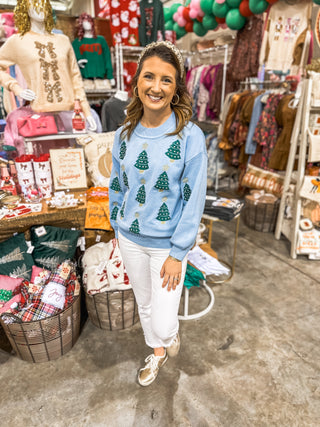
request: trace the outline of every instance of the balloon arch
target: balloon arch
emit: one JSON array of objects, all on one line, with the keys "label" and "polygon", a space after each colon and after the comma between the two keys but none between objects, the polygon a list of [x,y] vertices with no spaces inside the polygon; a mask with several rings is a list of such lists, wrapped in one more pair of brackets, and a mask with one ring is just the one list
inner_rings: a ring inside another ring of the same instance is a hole
[{"label": "balloon arch", "polygon": [[[193,32],[200,37],[204,36],[209,30],[215,30],[219,28],[229,28],[233,30],[239,30],[245,25],[247,18],[253,15],[261,14],[271,5],[279,0],[187,0],[185,7],[179,3],[164,8],[165,29],[176,31],[177,40],[189,32]],[[313,0],[315,4],[320,4],[320,0]]]}]

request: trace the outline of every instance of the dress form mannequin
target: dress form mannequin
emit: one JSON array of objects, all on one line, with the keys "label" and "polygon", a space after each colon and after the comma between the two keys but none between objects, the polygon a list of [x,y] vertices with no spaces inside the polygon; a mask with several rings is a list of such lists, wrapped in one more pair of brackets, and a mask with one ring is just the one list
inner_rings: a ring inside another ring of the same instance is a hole
[{"label": "dress form mannequin", "polygon": [[76,55],[78,64],[83,78],[87,79],[103,79],[107,78],[111,86],[115,86],[115,81],[113,75],[110,53],[109,48],[103,36],[96,35],[93,18],[88,14],[84,12],[79,16],[77,24],[78,36],[72,44]]},{"label": "dress form mannequin", "polygon": [[[16,23],[20,33],[17,37],[8,39],[0,50],[0,83],[22,98],[31,102],[31,106],[35,111],[44,112],[72,110],[76,98],[82,99],[82,105],[86,109],[85,113],[89,130],[94,132],[97,128],[96,122],[90,112],[90,108],[86,99],[80,74],[77,75],[77,66],[70,42],[66,36],[51,33],[53,25],[53,19],[47,12],[52,10],[49,0],[36,1],[18,0],[15,11]],[[4,72],[8,65],[18,64],[28,84],[33,89],[22,89],[17,82]],[[51,18],[52,25],[47,24]],[[27,57],[29,51],[30,56],[29,61]],[[38,87],[41,92],[37,93]]]}]

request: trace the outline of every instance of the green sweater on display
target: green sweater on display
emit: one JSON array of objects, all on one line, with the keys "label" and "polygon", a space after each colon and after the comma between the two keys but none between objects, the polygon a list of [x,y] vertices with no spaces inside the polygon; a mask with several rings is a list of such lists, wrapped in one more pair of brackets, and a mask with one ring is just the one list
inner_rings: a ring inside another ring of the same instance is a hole
[{"label": "green sweater on display", "polygon": [[145,46],[148,44],[157,40],[158,31],[160,31],[162,35],[163,41],[165,38],[164,17],[163,6],[160,0],[141,0],[139,4],[140,6],[140,11],[141,15],[139,29],[139,41],[141,46]]},{"label": "green sweater on display", "polygon": [[113,70],[111,60],[110,50],[104,37],[99,35],[95,38],[83,38],[82,40],[76,39],[72,42],[73,49],[74,49],[77,60],[78,61],[81,59],[86,59],[89,61],[85,64],[84,68],[80,68],[80,71],[83,78],[102,78],[113,79]]}]

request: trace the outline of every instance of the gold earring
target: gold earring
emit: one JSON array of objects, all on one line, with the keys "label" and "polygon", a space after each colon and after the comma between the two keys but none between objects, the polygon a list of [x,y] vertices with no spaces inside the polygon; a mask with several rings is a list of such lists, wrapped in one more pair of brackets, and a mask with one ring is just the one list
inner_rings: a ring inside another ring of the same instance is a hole
[{"label": "gold earring", "polygon": [[138,90],[137,86],[135,86],[133,92],[135,97],[138,98],[139,98],[139,95],[137,91]]},{"label": "gold earring", "polygon": [[[172,99],[171,104],[173,105],[177,105],[179,103],[180,99],[179,95],[176,93]],[[175,102],[173,102],[173,100],[175,96],[177,97],[177,101]]]}]

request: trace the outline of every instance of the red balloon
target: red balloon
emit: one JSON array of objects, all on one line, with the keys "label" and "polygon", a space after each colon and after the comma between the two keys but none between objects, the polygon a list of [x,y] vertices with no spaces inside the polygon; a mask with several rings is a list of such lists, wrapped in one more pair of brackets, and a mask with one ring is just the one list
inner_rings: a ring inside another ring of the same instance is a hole
[{"label": "red balloon", "polygon": [[182,14],[183,18],[188,22],[192,21],[189,15],[190,8],[189,7],[185,7]]},{"label": "red balloon", "polygon": [[188,21],[184,28],[186,28],[184,29],[188,32],[193,32],[193,21]]},{"label": "red balloon", "polygon": [[203,19],[203,17],[197,16],[197,19],[196,19],[198,22],[202,23]]},{"label": "red balloon", "polygon": [[249,0],[242,0],[242,1],[239,6],[239,11],[242,16],[247,17],[252,16],[253,14],[249,7]]},{"label": "red balloon", "polygon": [[220,18],[215,16],[215,18],[218,24],[225,23],[225,18]]}]

